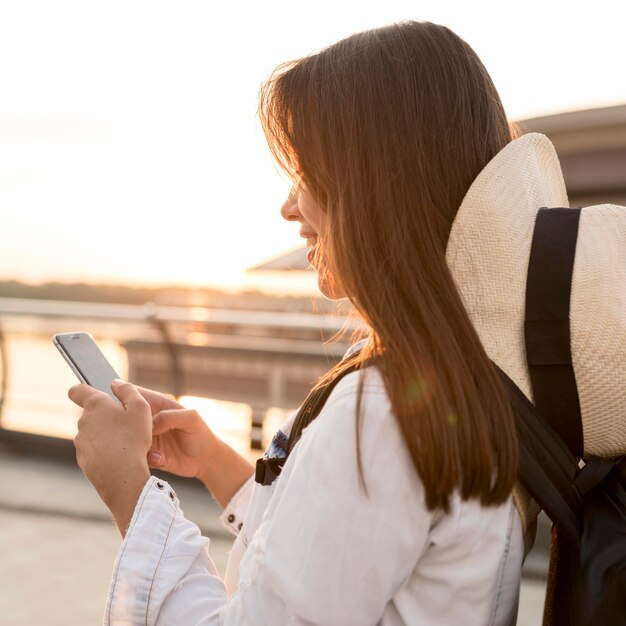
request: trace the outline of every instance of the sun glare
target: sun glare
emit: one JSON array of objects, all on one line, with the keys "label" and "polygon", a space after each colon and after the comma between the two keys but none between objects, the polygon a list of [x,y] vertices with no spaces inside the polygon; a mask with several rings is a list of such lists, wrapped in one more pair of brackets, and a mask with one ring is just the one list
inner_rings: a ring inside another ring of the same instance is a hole
[{"label": "sun glare", "polygon": [[[217,401],[193,396],[182,396],[179,401],[187,408],[196,410],[201,416],[207,425],[223,440],[240,454],[252,462],[261,456],[261,450],[252,450],[250,446],[251,410],[249,406],[244,404]],[[288,412],[277,408],[269,408],[265,416],[263,431],[263,446],[267,445],[273,436],[286,419]]]},{"label": "sun glare", "polygon": [[[112,2],[102,5],[62,0],[58,2],[6,3],[0,25],[0,82],[4,87],[0,111],[0,204],[5,207],[0,262],[0,279],[209,285],[235,290],[250,282],[246,269],[294,247],[300,241],[293,224],[283,223],[278,212],[290,185],[276,171],[256,119],[258,87],[278,63],[304,55],[355,31],[407,18],[427,19],[446,24],[474,46],[493,77],[510,115],[515,119],[545,111],[626,101],[626,82],[617,80],[616,60],[626,55],[621,19],[576,9],[571,3],[527,1],[525,11],[516,13],[513,30],[508,16],[499,17],[487,3],[435,2],[416,3],[402,0],[374,4],[332,3],[333,20],[329,20],[323,2],[310,11],[279,0],[248,6],[194,2],[172,5],[161,2]],[[550,39],[552,53],[528,44],[528,37]],[[272,280],[263,280],[262,287],[272,289]],[[559,89],[553,89],[555,75],[560,77]],[[585,46],[570,46],[576,40],[585,40]],[[233,44],[235,34],[246,46]],[[567,15],[567,28],[563,28],[563,10]]]}]

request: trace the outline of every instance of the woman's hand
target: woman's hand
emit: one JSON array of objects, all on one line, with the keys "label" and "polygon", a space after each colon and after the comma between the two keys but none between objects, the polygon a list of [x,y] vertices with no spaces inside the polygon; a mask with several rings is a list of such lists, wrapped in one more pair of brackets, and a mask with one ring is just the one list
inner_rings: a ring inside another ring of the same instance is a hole
[{"label": "woman's hand", "polygon": [[222,506],[226,506],[238,489],[253,474],[253,469],[249,462],[224,442],[217,437],[195,410],[188,410],[173,399],[156,391],[138,387],[139,392],[149,404],[153,415],[153,440],[148,456],[148,462],[151,467],[165,470],[181,476],[194,477],[200,480]]},{"label": "woman's hand", "polygon": [[78,433],[74,439],[79,467],[94,486],[116,520],[120,532],[124,535],[129,524],[138,498],[150,474],[146,458],[152,443],[152,421],[150,405],[133,385],[116,380],[112,385],[112,390],[121,402],[122,407],[106,394],[84,384],[76,385],[69,390],[68,395],[71,400],[83,408],[83,413],[78,422]]},{"label": "woman's hand", "polygon": [[148,462],[150,466],[164,470],[180,476],[201,478],[211,460],[220,441],[207,425],[197,411],[180,408],[162,409],[153,416],[152,445],[148,454]]},{"label": "woman's hand", "polygon": [[123,408],[116,404],[109,396],[86,385],[77,385],[69,390],[69,398],[85,410],[79,421],[79,432],[75,440],[78,464],[113,514],[123,535],[130,521],[138,497],[149,475],[149,467],[157,468],[182,476],[199,478],[222,506],[226,506],[238,489],[253,474],[253,468],[248,461],[215,435],[196,411],[188,410],[171,398],[158,392],[119,382],[112,385],[113,392],[123,402]]},{"label": "woman's hand", "polygon": [[181,476],[194,477],[200,480],[222,506],[226,506],[240,486],[246,481],[253,472],[252,466],[233,449],[217,437],[195,410],[188,410],[174,400],[155,391],[139,388],[139,391],[149,404],[153,414],[153,440],[148,456],[150,467],[161,469]]},{"label": "woman's hand", "polygon": [[153,421],[152,442],[147,458],[150,467],[161,469],[180,476],[200,478],[216,447],[219,443],[218,439],[196,411],[186,409],[174,399],[159,392],[137,386],[138,391],[150,406]]}]

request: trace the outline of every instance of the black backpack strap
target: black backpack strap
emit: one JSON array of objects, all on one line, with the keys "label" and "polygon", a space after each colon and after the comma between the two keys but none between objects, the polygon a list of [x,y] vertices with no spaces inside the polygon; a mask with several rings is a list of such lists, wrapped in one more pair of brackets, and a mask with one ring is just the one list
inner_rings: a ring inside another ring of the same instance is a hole
[{"label": "black backpack strap", "polygon": [[569,319],[571,286],[581,209],[561,208],[541,208],[537,213],[529,262],[526,293],[525,335],[527,359],[533,391],[534,403],[540,413],[563,439],[576,457],[581,458],[584,450],[582,423],[578,392],[572,362]]},{"label": "black backpack strap", "polygon": [[317,387],[309,394],[300,408],[294,420],[291,430],[285,458],[268,458],[264,457],[258,460],[256,466],[255,481],[265,486],[272,484],[281,471],[288,457],[301,436],[303,431],[319,414],[331,393],[343,377],[369,364],[369,362],[363,362],[356,360],[358,352],[349,358],[355,361],[321,387]]},{"label": "black backpack strap", "polygon": [[311,393],[298,413],[295,419],[290,433],[287,452],[288,457],[294,447],[301,437],[303,431],[318,415],[322,409],[331,393],[339,382],[347,375],[369,365],[371,361],[358,361],[358,352],[349,359],[355,361],[348,366],[331,380]]},{"label": "black backpack strap", "polygon": [[596,456],[592,456],[586,460],[585,465],[578,474],[575,480],[577,487],[583,497],[596,486],[602,482],[610,473],[614,471],[616,464],[613,460],[602,458]]},{"label": "black backpack strap", "polygon": [[520,482],[572,544],[580,545],[582,506],[582,496],[575,482],[578,471],[578,461],[557,434],[538,412],[536,408],[503,370],[494,364],[508,393],[516,423],[519,449],[519,460],[518,477]]}]

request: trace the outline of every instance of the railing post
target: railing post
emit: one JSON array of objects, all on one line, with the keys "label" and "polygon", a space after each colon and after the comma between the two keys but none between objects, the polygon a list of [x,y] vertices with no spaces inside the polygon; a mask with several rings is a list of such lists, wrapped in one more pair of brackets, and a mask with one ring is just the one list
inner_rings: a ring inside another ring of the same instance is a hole
[{"label": "railing post", "polygon": [[183,389],[182,380],[182,373],[178,351],[176,346],[172,339],[165,321],[158,316],[154,306],[151,302],[145,306],[148,310],[147,319],[159,332],[163,342],[168,352],[170,360],[170,368],[172,383],[172,391],[174,396],[178,400],[182,394]]},{"label": "railing post", "polygon": [[263,425],[266,412],[266,408],[256,407],[252,406],[250,441],[251,449],[260,450],[263,448]]}]

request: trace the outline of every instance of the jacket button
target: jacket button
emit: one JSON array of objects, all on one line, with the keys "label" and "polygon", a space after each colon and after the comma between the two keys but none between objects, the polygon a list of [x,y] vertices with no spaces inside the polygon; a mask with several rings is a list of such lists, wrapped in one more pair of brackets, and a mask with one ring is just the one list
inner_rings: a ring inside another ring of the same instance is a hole
[{"label": "jacket button", "polygon": [[240,532],[243,526],[243,523],[241,523],[238,525],[238,529]]},{"label": "jacket button", "polygon": [[164,488],[164,484],[161,482],[157,482],[156,485],[158,489],[163,490]]},{"label": "jacket button", "polygon": [[169,492],[169,496],[171,500],[174,500],[175,498],[175,494],[174,492],[170,490]]},{"label": "jacket button", "polygon": [[233,523],[235,520],[235,516],[234,514],[230,514],[227,519],[227,520],[229,523]]}]

